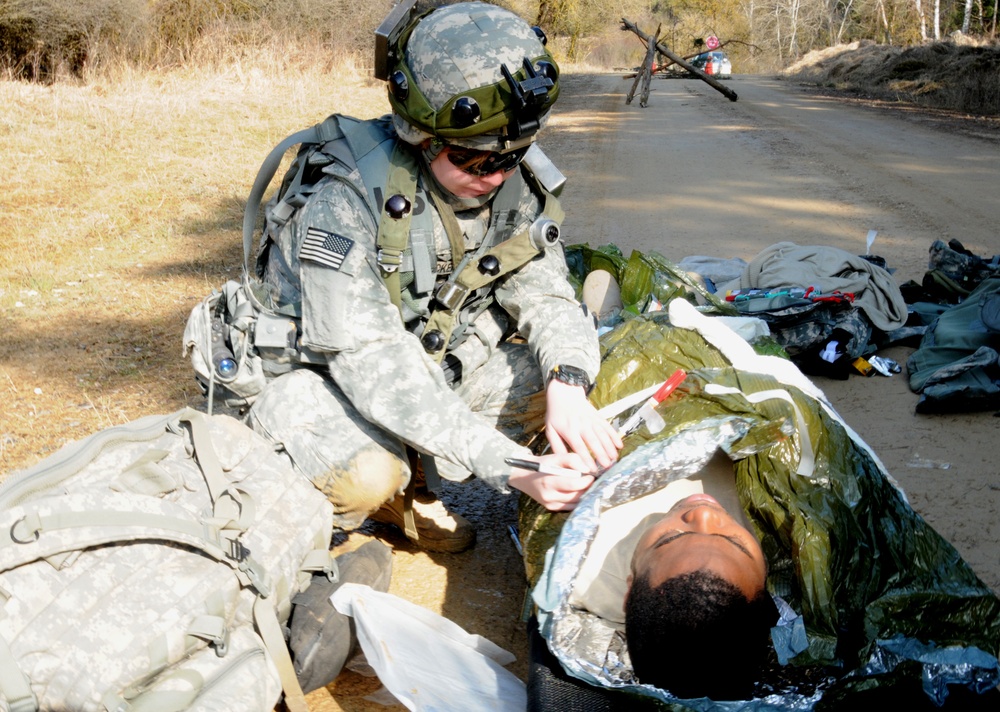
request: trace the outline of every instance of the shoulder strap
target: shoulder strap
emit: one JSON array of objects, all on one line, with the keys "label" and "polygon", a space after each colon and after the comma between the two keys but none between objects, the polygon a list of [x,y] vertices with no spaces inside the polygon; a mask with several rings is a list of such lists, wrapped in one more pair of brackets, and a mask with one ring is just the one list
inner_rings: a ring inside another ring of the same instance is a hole
[{"label": "shoulder strap", "polygon": [[253,237],[258,214],[265,192],[276,172],[286,151],[293,146],[300,144],[320,144],[342,137],[343,133],[339,127],[339,116],[332,115],[319,124],[304,130],[291,134],[274,147],[262,163],[254,182],[244,211],[243,230],[244,273],[249,275],[249,259],[253,244]]},{"label": "shoulder strap", "polygon": [[471,261],[439,289],[435,297],[433,310],[423,332],[428,335],[438,332],[439,337],[422,341],[426,347],[429,342],[439,344],[441,348],[428,352],[438,363],[442,360],[463,305],[472,292],[495,281],[526,264],[548,246],[548,236],[539,233],[547,222],[556,223],[563,218],[564,214],[557,200],[547,191],[542,190],[544,198],[543,210],[532,225],[490,249],[477,260]]},{"label": "shoulder strap", "polygon": [[381,210],[376,241],[377,251],[377,261],[392,301],[398,310],[402,310],[400,277],[399,270],[402,261],[402,256],[408,244],[415,196],[416,196],[418,167],[412,154],[397,143],[392,154],[385,189],[385,197]]},{"label": "shoulder strap", "polygon": [[367,201],[378,224],[376,240],[378,266],[394,305],[402,312],[402,280],[400,272],[413,269],[418,291],[427,292],[433,288],[434,276],[431,266],[433,243],[428,236],[432,234],[429,210],[418,214],[419,192],[417,181],[420,169],[417,159],[406,146],[398,142],[389,120],[341,122],[341,127],[366,189]]},{"label": "shoulder strap", "polygon": [[6,702],[10,712],[36,712],[40,709],[37,698],[31,689],[30,683],[26,675],[21,671],[19,663],[4,638],[0,635],[0,694]]}]

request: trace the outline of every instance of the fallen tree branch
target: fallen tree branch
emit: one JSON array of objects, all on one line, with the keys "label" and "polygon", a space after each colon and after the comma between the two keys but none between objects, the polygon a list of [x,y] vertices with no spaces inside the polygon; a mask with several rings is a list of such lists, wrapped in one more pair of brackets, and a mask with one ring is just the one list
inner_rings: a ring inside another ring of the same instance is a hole
[{"label": "fallen tree branch", "polygon": [[657,39],[643,32],[633,23],[622,17],[622,31],[630,30],[647,42],[647,46],[654,46],[657,51],[705,82],[734,102],[738,100],[736,92],[723,85],[719,81],[688,63],[685,59],[674,53]]},{"label": "fallen tree branch", "polygon": [[637,85],[642,81],[642,91],[640,95],[640,106],[645,108],[648,103],[652,73],[652,68],[655,60],[656,48],[662,24],[657,29],[656,35],[652,36],[645,40],[647,47],[647,52],[640,70],[636,75],[631,89],[626,98],[626,104],[630,104],[634,96]]}]

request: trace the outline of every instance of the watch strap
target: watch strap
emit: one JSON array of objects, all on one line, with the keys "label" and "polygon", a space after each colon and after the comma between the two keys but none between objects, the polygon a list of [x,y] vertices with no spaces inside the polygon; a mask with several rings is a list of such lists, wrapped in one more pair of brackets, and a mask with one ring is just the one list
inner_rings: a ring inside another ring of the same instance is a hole
[{"label": "watch strap", "polygon": [[569,384],[582,387],[588,395],[593,388],[593,384],[588,374],[583,369],[571,365],[559,364],[551,369],[546,379],[546,386],[553,379]]}]

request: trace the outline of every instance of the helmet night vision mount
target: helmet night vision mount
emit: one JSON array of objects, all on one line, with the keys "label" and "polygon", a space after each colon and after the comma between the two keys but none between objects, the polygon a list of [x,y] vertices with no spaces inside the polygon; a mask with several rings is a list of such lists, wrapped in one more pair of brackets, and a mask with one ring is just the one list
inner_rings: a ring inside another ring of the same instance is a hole
[{"label": "helmet night vision mount", "polygon": [[[496,135],[503,152],[531,144],[545,114],[558,97],[558,67],[545,47],[546,37],[539,28],[531,28],[513,13],[491,5],[466,3],[417,12],[415,0],[405,0],[391,10],[375,32],[375,77],[388,82],[389,98],[393,111],[414,127],[444,141],[470,139],[486,135]],[[411,56],[407,58],[407,44],[421,22],[435,22],[434,12],[458,14],[467,9],[468,29],[461,34],[449,26],[447,40],[462,50],[431,65],[432,69],[462,62],[470,44],[477,42],[483,33],[477,29],[477,18],[484,17],[501,27],[483,45],[483,53],[507,54],[498,64],[501,78],[478,86],[463,71],[444,77],[429,77],[426,69],[422,72],[410,66],[418,54],[411,48]],[[517,48],[522,66],[514,73],[509,66],[512,48]],[[427,96],[427,91],[438,91],[437,108]],[[444,100],[440,96],[442,85],[446,88]]]},{"label": "helmet night vision mount", "polygon": [[416,0],[405,0],[395,6],[383,20],[375,31],[375,57],[374,78],[387,81],[390,67],[400,60],[400,48],[399,43],[400,35],[414,22]]}]

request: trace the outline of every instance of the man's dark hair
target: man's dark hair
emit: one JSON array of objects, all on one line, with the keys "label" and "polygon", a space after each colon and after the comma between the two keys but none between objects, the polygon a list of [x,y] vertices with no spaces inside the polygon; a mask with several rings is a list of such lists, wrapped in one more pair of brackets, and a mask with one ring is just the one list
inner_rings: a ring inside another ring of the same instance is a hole
[{"label": "man's dark hair", "polygon": [[639,681],[666,690],[681,699],[704,697],[719,700],[748,699],[759,672],[766,660],[769,647],[769,630],[777,619],[777,611],[769,594],[763,588],[751,601],[733,584],[714,574],[700,570],[669,579],[653,589],[646,576],[635,578],[626,601],[626,638],[633,669]]}]

